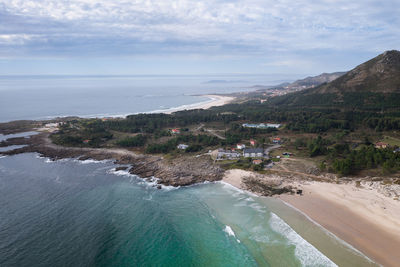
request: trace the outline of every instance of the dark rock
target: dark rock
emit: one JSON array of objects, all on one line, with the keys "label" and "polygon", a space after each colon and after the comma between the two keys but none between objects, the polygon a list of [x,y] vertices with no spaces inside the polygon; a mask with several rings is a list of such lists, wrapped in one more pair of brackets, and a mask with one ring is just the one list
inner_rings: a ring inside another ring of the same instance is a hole
[{"label": "dark rock", "polygon": [[121,167],[117,167],[116,166],[115,171],[126,170],[130,167],[124,166],[119,166]]}]

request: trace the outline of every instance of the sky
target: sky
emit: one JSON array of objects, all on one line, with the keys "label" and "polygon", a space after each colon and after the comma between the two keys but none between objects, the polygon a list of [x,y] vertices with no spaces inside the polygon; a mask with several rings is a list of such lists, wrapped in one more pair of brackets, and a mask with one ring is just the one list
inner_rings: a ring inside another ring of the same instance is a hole
[{"label": "sky", "polygon": [[265,73],[308,74],[348,70],[365,61],[387,50],[400,50],[400,0],[373,1],[367,0],[266,0],[262,1],[250,0],[216,0],[200,1],[178,0],[98,0],[42,0],[38,1],[0,0],[0,75],[75,74],[141,75],[146,74],[261,74]]}]

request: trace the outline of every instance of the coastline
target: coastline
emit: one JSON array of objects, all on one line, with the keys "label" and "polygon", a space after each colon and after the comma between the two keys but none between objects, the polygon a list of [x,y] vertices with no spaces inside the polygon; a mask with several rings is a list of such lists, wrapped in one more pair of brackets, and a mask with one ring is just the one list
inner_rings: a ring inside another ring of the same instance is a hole
[{"label": "coastline", "polygon": [[[275,198],[280,200],[304,214],[317,224],[377,262],[389,266],[396,266],[400,259],[396,252],[400,246],[400,201],[384,198],[378,189],[364,188],[359,188],[354,184],[336,184],[285,179],[283,186],[291,186],[303,189],[303,196],[291,195],[282,195]],[[109,159],[115,159],[117,163],[135,165],[129,173],[138,175],[145,178],[154,176],[161,177],[160,184],[168,186],[186,186],[207,181],[212,182],[221,180],[241,190],[249,191],[248,185],[242,184],[243,178],[252,176],[259,179],[254,172],[241,170],[229,170],[224,172],[217,168],[211,170],[212,163],[205,160],[201,161],[197,158],[189,163],[183,158],[174,162],[173,166],[161,157],[140,155],[125,149],[68,148],[55,145],[50,142],[46,133],[36,136],[30,140],[22,138],[13,139],[15,143],[34,145],[18,149],[13,152],[5,153],[10,155],[16,153],[37,152],[44,156],[54,159],[78,157],[79,160],[84,160],[89,158],[98,160]],[[211,100],[177,108],[164,113],[170,114],[180,110],[203,109],[226,104],[234,100],[234,97],[211,95],[207,95]],[[281,186],[278,175],[269,175],[270,184]],[[261,197],[262,193],[256,191],[252,193]],[[186,169],[189,164],[190,170]]]},{"label": "coastline", "polygon": [[[208,109],[215,106],[222,106],[228,104],[233,101],[236,97],[209,94],[207,95],[199,95],[201,96],[210,98],[209,100],[189,105],[185,105],[177,107],[164,110],[160,110],[161,113],[170,114],[174,113],[174,112],[187,110],[200,109]],[[153,111],[149,113],[156,113],[159,111]]]},{"label": "coastline", "polygon": [[[275,197],[304,215],[337,237],[350,245],[376,262],[385,266],[396,266],[400,260],[400,256],[398,252],[400,245],[400,201],[384,195],[379,188],[370,186],[366,183],[358,187],[354,183],[341,184],[337,184],[322,182],[304,182],[300,184],[295,182],[294,185],[303,190],[303,195],[294,195],[282,194]],[[225,173],[222,181],[230,184],[242,190],[247,190],[246,186],[242,183],[243,178],[253,175],[252,172],[240,170],[230,170]]]},{"label": "coastline", "polygon": [[[188,110],[201,109],[208,109],[212,107],[218,106],[222,106],[230,103],[237,98],[233,96],[218,95],[212,94],[208,94],[204,95],[196,95],[198,96],[210,98],[207,100],[191,104],[187,104],[175,107],[163,109],[159,109],[141,112],[136,112],[121,114],[98,114],[76,115],[71,114],[67,115],[50,116],[34,118],[26,119],[26,121],[49,121],[71,117],[86,119],[97,118],[125,118],[130,115],[145,114],[162,113],[167,114],[171,114],[175,112]],[[17,119],[17,120],[4,121],[0,121],[0,124],[9,123],[22,120]]]}]

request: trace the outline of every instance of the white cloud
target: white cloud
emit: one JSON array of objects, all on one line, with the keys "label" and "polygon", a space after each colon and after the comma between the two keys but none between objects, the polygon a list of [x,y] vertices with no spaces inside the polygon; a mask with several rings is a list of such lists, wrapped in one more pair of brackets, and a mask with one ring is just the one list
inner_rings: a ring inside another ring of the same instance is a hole
[{"label": "white cloud", "polygon": [[[237,52],[233,47],[242,47],[245,53],[258,53],[264,51],[306,51],[316,49],[350,49],[370,51],[379,51],[390,48],[400,48],[400,1],[366,1],[322,0],[317,2],[310,0],[295,1],[289,0],[271,0],[261,1],[251,0],[225,1],[211,0],[202,2],[185,0],[140,0],[132,1],[116,0],[112,1],[100,0],[96,1],[88,0],[45,0],[35,1],[13,0],[2,0],[3,10],[8,14],[12,15],[14,20],[9,20],[9,27],[3,27],[1,33],[16,36],[10,39],[17,40],[13,44],[26,45],[41,38],[21,38],[25,35],[38,34],[43,38],[54,41],[57,45],[66,40],[79,46],[82,42],[90,40],[115,40],[132,44],[143,42],[163,43],[168,41],[175,42],[176,48],[191,41],[194,48],[204,46],[229,47]],[[45,27],[49,22],[52,27]],[[221,47],[221,54],[225,51]],[[17,27],[23,23],[23,27]]]}]

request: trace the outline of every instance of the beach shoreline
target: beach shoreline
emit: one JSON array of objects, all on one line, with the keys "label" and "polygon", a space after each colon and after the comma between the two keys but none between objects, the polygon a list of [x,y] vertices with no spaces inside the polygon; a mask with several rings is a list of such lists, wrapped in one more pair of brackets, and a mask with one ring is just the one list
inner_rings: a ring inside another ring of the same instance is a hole
[{"label": "beach shoreline", "polygon": [[[307,217],[313,222],[362,253],[367,257],[376,262],[385,266],[396,266],[400,260],[400,256],[398,252],[400,245],[400,201],[393,199],[393,197],[385,196],[377,187],[370,186],[366,183],[360,186],[353,183],[334,184],[325,182],[305,181],[298,183],[292,183],[295,187],[303,190],[303,195],[294,195],[284,194],[273,197],[282,201]],[[243,178],[255,175],[252,172],[240,170],[230,170],[226,171],[222,181],[227,183],[242,190],[248,190],[243,183]]]},{"label": "beach shoreline", "polygon": [[[185,105],[160,111],[160,113],[171,114],[175,112],[187,110],[200,109],[208,109],[212,107],[218,106],[222,106],[231,103],[235,98],[236,97],[228,96],[216,95],[210,94],[206,94],[208,95],[200,95],[200,96],[209,98],[210,99],[202,102],[201,102],[188,105]],[[153,111],[149,113],[156,113],[159,111]]]},{"label": "beach shoreline", "polygon": [[[116,114],[87,114],[75,115],[71,114],[67,115],[58,115],[42,117],[26,119],[26,121],[49,121],[58,120],[66,118],[74,118],[91,119],[95,118],[99,119],[108,118],[125,118],[130,115],[145,114],[152,114],[159,113],[170,114],[181,111],[199,109],[208,109],[212,107],[221,106],[228,104],[234,101],[237,98],[233,96],[218,95],[212,94],[207,94],[205,95],[195,95],[198,97],[205,97],[210,98],[204,101],[198,102],[191,104],[186,104],[175,107],[163,109],[159,109],[147,111],[139,112],[126,113]],[[22,120],[11,120],[9,121],[0,121],[0,124],[9,123]]]}]

